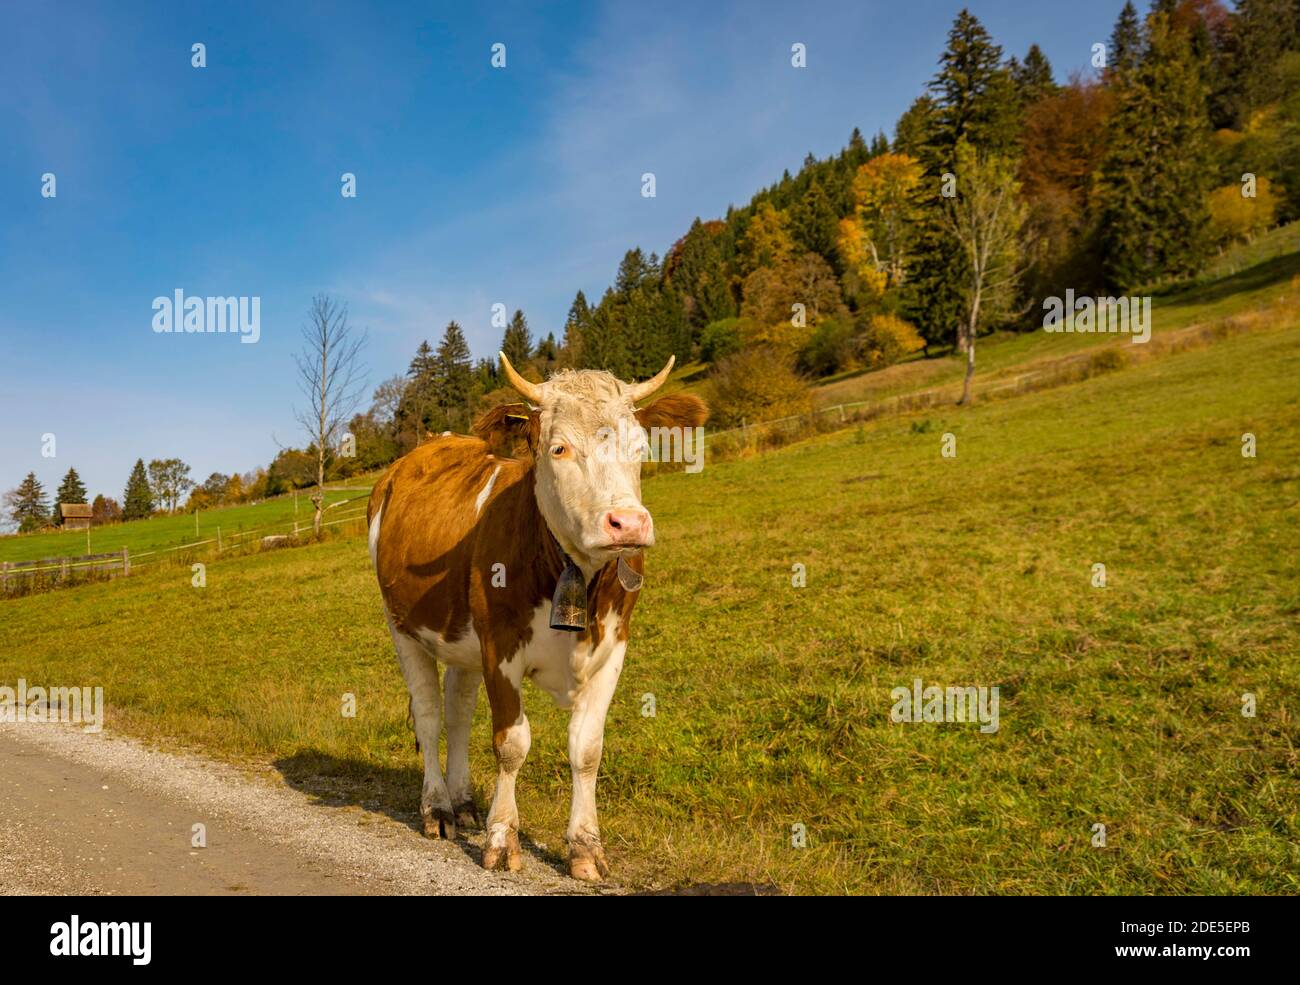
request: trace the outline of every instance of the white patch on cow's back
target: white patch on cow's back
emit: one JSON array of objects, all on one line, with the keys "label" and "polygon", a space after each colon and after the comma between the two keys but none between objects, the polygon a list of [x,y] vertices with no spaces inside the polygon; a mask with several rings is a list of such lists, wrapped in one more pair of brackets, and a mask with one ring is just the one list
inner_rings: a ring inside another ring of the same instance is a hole
[{"label": "white patch on cow's back", "polygon": [[498,475],[501,470],[501,465],[498,465],[477,498],[475,503],[476,509],[476,515],[480,515],[484,505],[491,493]]},{"label": "white patch on cow's back", "polygon": [[383,506],[382,503],[370,523],[368,536],[369,552],[373,567],[377,568],[377,550]]}]

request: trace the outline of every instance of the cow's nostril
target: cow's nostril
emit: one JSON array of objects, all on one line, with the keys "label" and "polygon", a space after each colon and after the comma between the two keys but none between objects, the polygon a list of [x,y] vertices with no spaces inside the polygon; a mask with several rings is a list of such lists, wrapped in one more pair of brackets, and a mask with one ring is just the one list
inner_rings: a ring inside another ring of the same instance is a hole
[{"label": "cow's nostril", "polygon": [[649,531],[649,515],[643,511],[633,510],[619,510],[606,513],[603,519],[604,531],[615,544],[641,544],[647,536]]}]

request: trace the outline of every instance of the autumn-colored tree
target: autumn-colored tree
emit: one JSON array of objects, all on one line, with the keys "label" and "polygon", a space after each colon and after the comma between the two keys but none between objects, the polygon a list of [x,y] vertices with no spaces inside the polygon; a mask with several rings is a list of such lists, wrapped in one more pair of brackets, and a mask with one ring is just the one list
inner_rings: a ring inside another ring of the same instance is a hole
[{"label": "autumn-colored tree", "polygon": [[1099,290],[1102,286],[1102,269],[1093,214],[1094,178],[1107,146],[1095,137],[1104,132],[1115,101],[1111,89],[1103,84],[1074,77],[1068,85],[1029,106],[1026,111],[1022,155],[1018,172],[1024,196],[1030,207],[1029,226],[1034,238],[1043,245],[1038,258],[1026,276],[1026,290],[1032,301],[1060,291],[1065,283],[1079,290]]},{"label": "autumn-colored tree", "polygon": [[870,318],[866,331],[860,340],[864,360],[872,367],[888,366],[907,356],[924,348],[926,344],[914,325],[892,314],[879,314]]},{"label": "autumn-colored tree", "polygon": [[98,526],[121,521],[123,512],[121,505],[114,499],[100,494],[94,498],[92,505],[92,524]]},{"label": "autumn-colored tree", "polygon": [[1210,231],[1214,242],[1221,245],[1242,239],[1248,239],[1259,232],[1269,228],[1275,223],[1278,209],[1278,199],[1272,182],[1265,176],[1257,176],[1254,198],[1243,194],[1243,184],[1232,183],[1213,190],[1208,196],[1207,205],[1210,217]]},{"label": "autumn-colored tree", "polygon": [[794,372],[788,359],[768,347],[752,347],[723,359],[717,366],[708,383],[708,400],[711,420],[724,427],[775,419],[807,412],[812,405],[807,381]]},{"label": "autumn-colored tree", "polygon": [[796,253],[787,215],[766,200],[758,205],[743,235],[741,246],[742,269],[747,273],[759,268],[776,266],[790,259]]},{"label": "autumn-colored tree", "polygon": [[902,283],[905,277],[913,223],[918,213],[917,191],[923,172],[918,160],[906,154],[885,153],[860,166],[852,184],[855,209],[853,218],[846,220],[848,227],[841,225],[841,241],[847,236],[861,244],[854,259],[869,257],[871,269],[875,274],[884,276],[886,286],[895,286]]},{"label": "autumn-colored tree", "polygon": [[741,316],[745,323],[753,326],[752,332],[743,340],[748,344],[772,346],[787,354],[794,354],[806,344],[816,324],[823,318],[837,315],[843,307],[838,281],[828,263],[815,253],[808,253],[797,259],[788,258],[775,265],[756,268],[745,280]]}]

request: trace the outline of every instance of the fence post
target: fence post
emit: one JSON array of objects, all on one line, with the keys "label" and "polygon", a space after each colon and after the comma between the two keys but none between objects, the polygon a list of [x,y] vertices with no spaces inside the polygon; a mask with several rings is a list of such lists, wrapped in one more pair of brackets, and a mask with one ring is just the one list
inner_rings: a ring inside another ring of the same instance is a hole
[{"label": "fence post", "polygon": [[217,528],[217,532],[218,554],[220,554],[223,549],[222,544],[221,529],[219,525]]},{"label": "fence post", "polygon": [[130,571],[130,565],[128,548],[125,545],[121,550],[122,555],[123,575],[129,575]]},{"label": "fence post", "polygon": [[10,562],[6,561],[0,563],[0,577],[2,577],[2,583],[4,592],[7,594],[9,582],[9,574]]},{"label": "fence post", "polygon": [[838,407],[840,419],[841,424],[845,423],[845,408],[842,402]]},{"label": "fence post", "polygon": [[61,559],[60,572],[60,577],[62,581],[67,581],[69,572],[69,560],[66,556]]}]

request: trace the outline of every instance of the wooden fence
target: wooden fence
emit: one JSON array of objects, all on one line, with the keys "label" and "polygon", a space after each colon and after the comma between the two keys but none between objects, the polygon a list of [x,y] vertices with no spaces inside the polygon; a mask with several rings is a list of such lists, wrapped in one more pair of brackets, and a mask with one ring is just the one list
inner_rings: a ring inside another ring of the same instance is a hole
[{"label": "wooden fence", "polygon": [[66,581],[75,574],[102,574],[111,577],[115,574],[129,575],[131,564],[128,548],[124,547],[115,552],[23,561],[0,561],[0,591],[8,593],[11,583],[18,584],[25,579],[36,579]]}]

